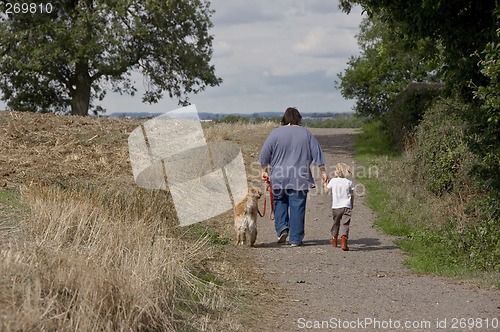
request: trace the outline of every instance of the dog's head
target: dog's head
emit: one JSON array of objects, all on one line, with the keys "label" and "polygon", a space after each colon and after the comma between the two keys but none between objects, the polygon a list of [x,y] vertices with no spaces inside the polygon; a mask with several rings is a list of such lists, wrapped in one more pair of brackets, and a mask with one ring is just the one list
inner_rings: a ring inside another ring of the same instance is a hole
[{"label": "dog's head", "polygon": [[254,187],[249,187],[248,193],[249,197],[256,198],[254,199],[258,199],[260,198],[262,194],[260,190]]}]

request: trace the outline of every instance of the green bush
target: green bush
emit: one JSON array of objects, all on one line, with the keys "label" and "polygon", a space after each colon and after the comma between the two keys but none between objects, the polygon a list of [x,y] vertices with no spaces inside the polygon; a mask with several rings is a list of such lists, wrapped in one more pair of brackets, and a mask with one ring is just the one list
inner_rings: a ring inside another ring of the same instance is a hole
[{"label": "green bush", "polygon": [[358,155],[362,157],[371,156],[392,156],[399,155],[399,152],[390,133],[380,120],[376,120],[364,124],[362,128],[362,133],[357,137],[356,144],[356,150]]},{"label": "green bush", "polygon": [[[500,274],[500,224],[491,207],[498,204],[494,197],[489,192],[485,192],[480,186],[475,192],[466,192],[462,191],[454,195],[459,196],[466,196],[461,198],[465,201],[462,209],[450,217],[449,222],[444,226],[445,235],[448,240],[448,245],[454,256],[465,256],[467,259],[466,264],[472,268],[485,271],[495,271]],[[458,198],[454,201],[458,202]]]},{"label": "green bush", "polygon": [[[479,157],[481,161],[474,169],[474,173],[482,180],[481,184],[488,192],[490,204],[486,208],[497,223],[500,223],[500,115],[500,28],[496,30],[496,42],[487,43],[485,50],[481,54],[480,69],[482,74],[488,78],[489,84],[477,88],[475,92],[475,98],[481,102],[479,109],[474,110],[471,128],[471,148]],[[500,20],[500,9],[496,15]]]},{"label": "green bush", "polygon": [[443,216],[444,220],[440,220],[441,227],[437,231],[442,244],[449,252],[451,258],[456,259],[463,256],[462,263],[471,268],[488,271],[500,271],[500,225],[498,221],[498,201],[495,197],[496,192],[483,185],[481,178],[474,174],[475,169],[484,162],[470,149],[469,132],[469,127],[463,119],[463,114],[470,111],[469,106],[450,100],[442,100],[426,112],[421,123],[418,127],[415,134],[415,143],[413,151],[408,154],[408,163],[413,169],[413,173],[418,175],[414,178],[425,186],[430,192],[438,196],[448,195],[453,207]]},{"label": "green bush", "polygon": [[418,126],[414,137],[415,141],[415,145],[411,160],[418,179],[425,182],[429,190],[433,193],[439,195],[452,191],[456,184],[467,182],[469,172],[472,167],[474,158],[467,145],[466,130],[467,128],[465,122],[460,118],[458,114],[463,111],[464,106],[453,102],[449,100],[442,100],[434,105],[430,110],[426,112],[420,125]]},{"label": "green bush", "polygon": [[426,113],[405,153],[401,154],[394,153],[394,143],[389,139],[387,129],[380,121],[368,123],[363,128],[363,133],[357,136],[355,149],[357,162],[366,167],[376,165],[381,176],[376,178],[358,178],[368,191],[367,201],[377,214],[376,225],[386,233],[401,237],[398,243],[408,255],[406,263],[417,272],[456,276],[468,278],[478,274],[487,278],[497,278],[500,271],[500,224],[491,207],[495,200],[470,173],[479,159],[469,150],[467,143],[466,126],[457,114],[464,110],[465,106],[449,101],[440,101]]},{"label": "green bush", "polygon": [[396,99],[394,104],[384,118],[384,124],[390,132],[399,148],[403,148],[407,135],[412,134],[415,129],[422,119],[425,112],[440,95],[443,89],[443,85],[438,83],[410,83],[399,95]]}]

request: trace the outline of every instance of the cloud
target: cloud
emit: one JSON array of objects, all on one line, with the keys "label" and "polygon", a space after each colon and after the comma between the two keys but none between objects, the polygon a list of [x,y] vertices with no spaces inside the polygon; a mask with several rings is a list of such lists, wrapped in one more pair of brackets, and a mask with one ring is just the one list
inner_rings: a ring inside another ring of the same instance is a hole
[{"label": "cloud", "polygon": [[304,38],[293,45],[293,51],[302,56],[338,58],[344,58],[348,57],[357,51],[358,47],[356,41],[354,40],[350,31],[333,27],[317,26],[308,31]]},{"label": "cloud", "polygon": [[321,92],[328,93],[333,91],[333,86],[334,78],[328,75],[327,70],[318,70],[314,71],[290,75],[271,75],[266,78],[266,86],[272,89],[280,89],[285,93],[295,94],[297,93],[302,94],[311,93],[319,93]]},{"label": "cloud", "polygon": [[293,50],[300,54],[307,54],[315,51],[323,46],[325,42],[325,29],[318,27],[316,27],[308,33],[304,40],[294,45]]},{"label": "cloud", "polygon": [[229,42],[222,40],[218,41],[216,41],[214,47],[214,57],[230,57],[234,53]]},{"label": "cloud", "polygon": [[263,23],[271,22],[282,19],[285,14],[279,10],[279,8],[269,3],[269,1],[245,1],[239,0],[225,1],[217,0],[211,2],[211,8],[215,10],[213,17],[213,22],[216,27],[224,26],[252,24],[253,25]]},{"label": "cloud", "polygon": [[308,7],[311,12],[311,13],[323,15],[327,15],[333,13],[337,13],[340,11],[339,7],[339,3],[340,2],[336,1],[312,0],[314,1],[308,1]]}]

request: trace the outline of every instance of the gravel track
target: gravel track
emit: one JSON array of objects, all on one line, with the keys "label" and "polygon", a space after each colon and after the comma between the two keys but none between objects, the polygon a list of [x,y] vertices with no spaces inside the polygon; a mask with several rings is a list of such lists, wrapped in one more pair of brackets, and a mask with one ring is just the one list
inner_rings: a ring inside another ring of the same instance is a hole
[{"label": "gravel track", "polygon": [[[373,226],[375,215],[366,204],[362,190],[358,185],[354,206],[349,241],[350,251],[345,252],[338,248],[334,248],[329,244],[331,221],[330,196],[312,189],[308,197],[306,219],[306,234],[303,247],[293,247],[277,244],[273,224],[267,216],[259,220],[259,232],[256,247],[244,253],[245,258],[253,262],[253,269],[265,282],[275,286],[268,294],[261,294],[262,307],[258,317],[254,319],[250,331],[329,331],[333,330],[366,331],[402,330],[413,331],[466,331],[472,325],[474,331],[500,330],[490,326],[497,324],[500,316],[500,298],[498,290],[479,288],[471,284],[458,282],[450,279],[416,274],[403,265],[404,254],[394,243],[395,238],[383,234]],[[325,151],[328,170],[337,162],[341,161],[353,165],[353,145],[356,131],[348,129],[311,129]],[[318,171],[315,181],[320,184]],[[466,321],[467,327],[461,326]]]}]

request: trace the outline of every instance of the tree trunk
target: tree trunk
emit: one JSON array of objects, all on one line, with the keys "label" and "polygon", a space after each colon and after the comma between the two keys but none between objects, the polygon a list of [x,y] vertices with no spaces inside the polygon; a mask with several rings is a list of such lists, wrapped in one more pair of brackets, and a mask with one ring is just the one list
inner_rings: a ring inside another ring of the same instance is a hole
[{"label": "tree trunk", "polygon": [[88,61],[89,60],[85,60],[76,64],[75,73],[75,87],[71,95],[71,115],[87,116],[89,108],[90,103],[91,87],[92,82],[89,74]]}]

